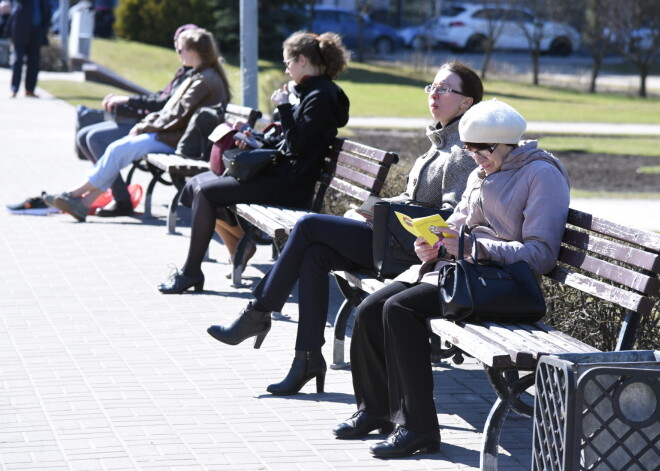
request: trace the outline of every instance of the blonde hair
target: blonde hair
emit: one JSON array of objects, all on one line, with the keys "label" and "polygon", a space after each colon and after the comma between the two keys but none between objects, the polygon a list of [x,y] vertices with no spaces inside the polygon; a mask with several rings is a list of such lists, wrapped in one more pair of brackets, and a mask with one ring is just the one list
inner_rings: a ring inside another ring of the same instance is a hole
[{"label": "blonde hair", "polygon": [[294,33],[285,40],[283,44],[284,51],[291,57],[297,57],[302,54],[309,60],[311,64],[320,68],[322,72],[334,79],[342,72],[348,68],[348,63],[350,59],[350,51],[346,49],[340,36],[336,33],[328,32],[318,35],[304,31],[299,31]]},{"label": "blonde hair", "polygon": [[189,29],[184,31],[179,34],[178,39],[183,42],[184,47],[194,51],[200,56],[202,62],[198,69],[201,70],[211,67],[217,72],[220,77],[228,96],[228,100],[231,100],[231,92],[229,82],[225,71],[222,65],[223,59],[219,54],[216,42],[211,33],[206,30],[201,28]]}]

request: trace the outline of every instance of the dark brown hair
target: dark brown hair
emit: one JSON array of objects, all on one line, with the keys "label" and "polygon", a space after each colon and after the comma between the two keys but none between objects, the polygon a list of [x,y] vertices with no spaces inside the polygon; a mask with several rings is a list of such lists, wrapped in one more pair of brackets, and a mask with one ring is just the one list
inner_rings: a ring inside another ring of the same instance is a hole
[{"label": "dark brown hair", "polygon": [[350,59],[350,52],[345,47],[340,36],[336,33],[328,32],[318,35],[304,31],[298,31],[287,38],[283,44],[283,48],[290,57],[296,57],[303,55],[309,60],[312,65],[320,67],[321,71],[334,79],[342,72],[346,70]]},{"label": "dark brown hair", "polygon": [[440,69],[446,69],[459,76],[461,81],[462,93],[474,99],[473,100],[472,106],[482,101],[483,97],[483,84],[476,72],[466,65],[458,61],[451,61],[443,64]]}]

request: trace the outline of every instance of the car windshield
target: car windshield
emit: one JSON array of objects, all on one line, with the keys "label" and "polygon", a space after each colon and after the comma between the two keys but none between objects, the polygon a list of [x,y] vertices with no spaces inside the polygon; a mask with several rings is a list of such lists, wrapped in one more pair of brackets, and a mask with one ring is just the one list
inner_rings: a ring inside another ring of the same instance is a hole
[{"label": "car windshield", "polygon": [[439,16],[446,17],[454,17],[465,11],[465,8],[458,6],[451,6],[451,5],[442,8],[441,15]]}]

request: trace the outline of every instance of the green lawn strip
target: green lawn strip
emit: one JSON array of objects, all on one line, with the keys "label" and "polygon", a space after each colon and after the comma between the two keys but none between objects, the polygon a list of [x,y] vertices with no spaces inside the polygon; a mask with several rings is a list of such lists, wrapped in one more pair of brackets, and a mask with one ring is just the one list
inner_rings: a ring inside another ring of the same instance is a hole
[{"label": "green lawn strip", "polygon": [[[592,94],[571,90],[489,79],[485,84],[486,98],[496,97],[507,102],[519,110],[528,121],[660,123],[660,98],[642,98],[620,94]],[[339,82],[351,100],[351,115],[356,116],[380,116],[425,117],[429,115],[426,97],[421,88],[433,80],[434,71],[421,72],[405,66],[351,62],[348,73],[341,75]],[[107,40],[95,38],[91,50],[93,60],[134,82],[150,90],[158,90],[170,79],[179,62],[173,49],[120,40]],[[270,113],[272,105],[268,102],[272,90],[288,80],[280,61],[259,61],[259,71],[260,109]],[[234,94],[234,102],[241,102],[240,68],[236,58],[227,58],[226,68]],[[102,89],[84,90],[88,84],[73,83],[69,86],[79,91],[66,92],[67,96],[83,95],[90,98],[95,91],[102,98]],[[48,81],[41,80],[40,85],[48,91]]]},{"label": "green lawn strip", "polygon": [[660,166],[645,166],[638,168],[637,173],[650,174],[660,174]]},{"label": "green lawn strip", "polygon": [[[581,152],[593,154],[634,155],[653,157],[660,157],[660,136],[584,136],[578,135],[568,136],[545,135],[538,138],[541,146],[549,151],[558,153],[565,152]],[[649,163],[652,165],[656,162],[650,161]]]},{"label": "green lawn strip", "polygon": [[652,192],[654,193],[642,192],[613,192],[580,190],[572,189],[570,195],[572,199],[579,198],[604,199],[637,199],[660,200],[660,193]]}]

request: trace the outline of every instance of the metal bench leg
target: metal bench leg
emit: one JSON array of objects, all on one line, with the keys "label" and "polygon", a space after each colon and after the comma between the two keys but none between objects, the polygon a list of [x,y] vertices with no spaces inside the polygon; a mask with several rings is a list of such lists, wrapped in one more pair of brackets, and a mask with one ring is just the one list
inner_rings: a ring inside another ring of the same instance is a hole
[{"label": "metal bench leg", "polygon": [[152,201],[152,194],[155,186],[158,181],[158,177],[154,176],[150,182],[147,189],[145,197],[144,210],[144,218],[153,218],[151,209]]},{"label": "metal bench leg", "polygon": [[499,438],[506,418],[510,410],[514,410],[519,414],[530,417],[534,409],[520,400],[520,395],[527,389],[534,384],[534,373],[528,374],[512,382],[510,373],[512,368],[495,368],[484,365],[489,380],[498,397],[490,411],[484,427],[480,464],[480,471],[498,471],[498,454]]},{"label": "metal bench leg", "polygon": [[341,277],[333,274],[338,287],[345,299],[338,311],[334,320],[334,328],[333,363],[330,365],[331,369],[340,369],[347,368],[351,365],[345,361],[344,349],[346,329],[350,316],[354,308],[358,306],[364,297],[365,293],[361,290],[352,286],[348,281]]},{"label": "metal bench leg", "polygon": [[256,245],[254,232],[255,228],[251,227],[245,232],[245,235],[240,240],[237,246],[232,263],[232,287],[243,287],[242,279],[242,275],[245,269],[246,265],[245,259],[250,250]]},{"label": "metal bench leg", "polygon": [[170,202],[168,209],[167,224],[169,234],[176,234],[176,225],[177,211],[179,199],[182,191],[182,187],[181,189],[177,189],[176,193]]}]

